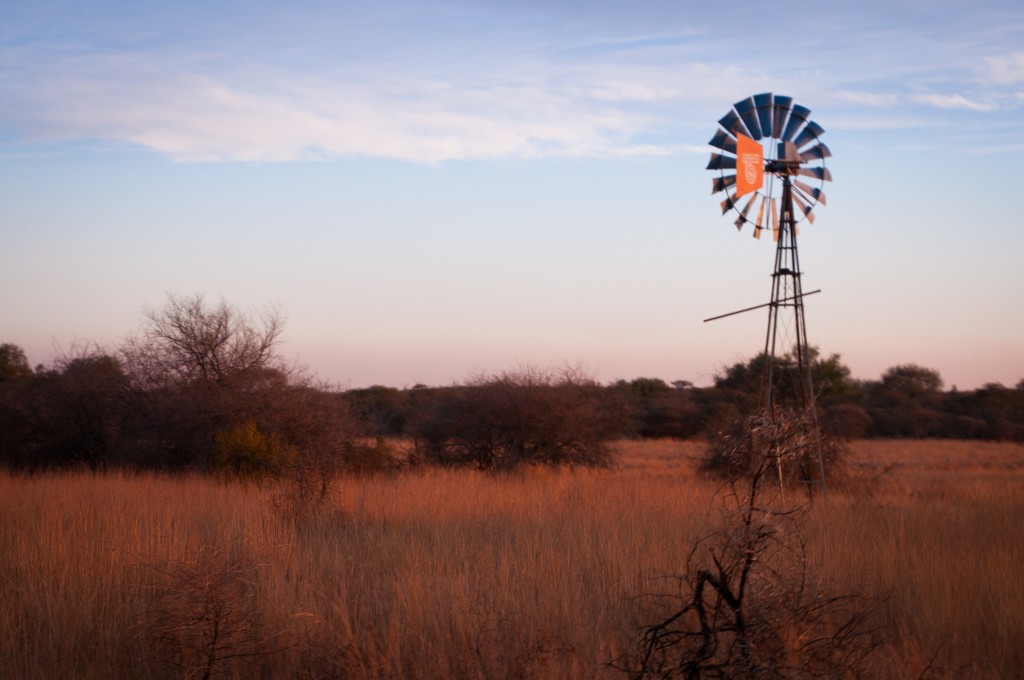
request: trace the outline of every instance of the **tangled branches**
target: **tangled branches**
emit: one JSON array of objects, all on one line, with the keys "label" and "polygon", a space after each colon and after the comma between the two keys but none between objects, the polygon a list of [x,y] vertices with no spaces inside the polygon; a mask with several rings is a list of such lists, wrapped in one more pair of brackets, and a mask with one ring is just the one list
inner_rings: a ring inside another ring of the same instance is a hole
[{"label": "tangled branches", "polygon": [[776,407],[774,414],[761,412],[738,421],[731,427],[716,433],[711,439],[706,456],[701,464],[701,471],[727,479],[733,479],[745,475],[753,476],[767,474],[781,482],[808,484],[823,482],[823,476],[834,474],[841,461],[843,449],[834,439],[824,434],[807,411],[797,411]]},{"label": "tangled branches", "polygon": [[[806,451],[806,438],[797,436],[800,423],[783,423],[778,430],[768,430],[776,455],[745,459],[750,474],[734,477],[722,490],[724,527],[697,542],[688,559],[685,574],[675,577],[678,593],[657,598],[671,613],[655,623],[642,627],[636,656],[618,665],[637,680],[653,678],[696,680],[706,678],[859,678],[859,666],[877,642],[866,621],[871,609],[869,601],[853,595],[831,595],[809,572],[805,548],[799,528],[808,507],[787,504],[780,488],[771,482],[778,469],[798,471]],[[765,429],[749,431],[747,442],[767,436]]]}]

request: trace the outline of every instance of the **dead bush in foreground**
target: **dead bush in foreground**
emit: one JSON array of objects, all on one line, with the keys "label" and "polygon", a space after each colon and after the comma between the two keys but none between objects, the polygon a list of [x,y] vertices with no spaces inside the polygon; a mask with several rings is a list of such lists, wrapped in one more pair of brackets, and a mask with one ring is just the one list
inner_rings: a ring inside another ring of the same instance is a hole
[{"label": "dead bush in foreground", "polygon": [[255,581],[257,567],[240,565],[229,561],[218,549],[203,548],[193,558],[151,567],[159,577],[156,594],[142,632],[157,660],[178,670],[183,678],[205,680],[225,672],[256,677],[256,661],[284,650],[287,646],[280,634],[267,633],[263,628],[263,616]]},{"label": "dead bush in foreground", "polygon": [[[637,680],[651,679],[756,678],[779,679],[815,677],[840,679],[862,677],[862,663],[879,642],[866,621],[873,608],[868,600],[852,595],[832,595],[809,571],[800,529],[801,520],[807,506],[787,505],[781,489],[771,481],[778,467],[798,470],[807,448],[806,439],[798,436],[799,423],[785,423],[768,432],[779,458],[764,456],[750,459],[749,474],[733,477],[721,494],[724,527],[697,542],[688,558],[685,573],[674,578],[677,594],[655,596],[656,604],[670,612],[660,620],[641,629],[636,655],[615,663]],[[747,433],[750,441],[766,436],[764,430]]]}]

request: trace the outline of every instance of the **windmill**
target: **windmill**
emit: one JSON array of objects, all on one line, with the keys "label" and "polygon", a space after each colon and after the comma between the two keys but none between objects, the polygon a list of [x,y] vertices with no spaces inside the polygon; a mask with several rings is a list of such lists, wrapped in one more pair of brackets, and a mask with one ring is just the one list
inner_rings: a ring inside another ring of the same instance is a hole
[{"label": "windmill", "polygon": [[712,182],[712,194],[725,193],[721,202],[722,214],[736,213],[735,225],[739,231],[747,224],[752,225],[754,239],[769,229],[776,245],[770,302],[716,317],[706,321],[765,307],[769,309],[764,355],[767,363],[761,397],[761,406],[769,419],[774,419],[782,395],[788,395],[807,416],[815,431],[817,460],[808,462],[803,474],[809,481],[819,482],[824,490],[824,469],[811,369],[812,356],[807,340],[803,297],[820,291],[803,292],[797,243],[798,222],[814,222],[814,208],[827,202],[822,186],[832,179],[824,160],[832,155],[827,146],[819,141],[824,129],[809,118],[810,110],[794,102],[792,97],[762,93],[739,101],[718,121],[719,127],[709,144],[718,150],[712,152],[707,168],[717,173]]}]

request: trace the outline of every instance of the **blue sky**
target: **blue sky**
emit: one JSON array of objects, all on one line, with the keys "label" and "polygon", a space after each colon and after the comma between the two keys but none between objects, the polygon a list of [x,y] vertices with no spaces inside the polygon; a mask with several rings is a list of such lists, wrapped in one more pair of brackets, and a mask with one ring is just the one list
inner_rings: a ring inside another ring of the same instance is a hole
[{"label": "blue sky", "polygon": [[0,340],[24,346],[32,363],[48,362],[56,349],[85,341],[113,344],[139,326],[144,308],[161,306],[167,293],[200,293],[249,309],[274,304],[288,316],[282,352],[340,386],[439,384],[523,365],[580,364],[603,381],[647,375],[707,384],[719,369],[762,349],[766,315],[759,312],[703,325],[708,316],[767,301],[774,252],[720,215],[705,166],[716,122],[735,101],[760,92],[786,93],[811,109],[833,153],[828,205],[800,233],[805,288],[824,290],[807,301],[808,339],[827,353],[838,352],[860,378],[877,378],[888,366],[913,362],[938,369],[948,385],[1014,384],[1024,376],[1024,227],[1019,190],[1024,142],[1024,8],[1009,2],[752,3],[495,1],[343,2],[0,2]]}]

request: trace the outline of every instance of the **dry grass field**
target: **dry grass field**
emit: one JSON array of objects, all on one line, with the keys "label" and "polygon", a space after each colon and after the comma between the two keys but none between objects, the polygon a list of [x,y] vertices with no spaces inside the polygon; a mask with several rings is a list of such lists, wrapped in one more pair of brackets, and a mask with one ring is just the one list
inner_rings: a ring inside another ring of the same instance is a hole
[{"label": "dry grass field", "polygon": [[[443,470],[344,479],[320,511],[295,518],[276,489],[197,477],[113,474],[0,475],[0,676],[7,678],[597,678],[624,677],[606,663],[635,647],[638,627],[663,614],[646,594],[664,591],[683,567],[694,542],[718,523],[716,483],[695,475],[696,442],[623,442],[620,467],[613,470],[531,470],[506,476]],[[875,597],[871,617],[886,641],[870,657],[870,678],[1024,678],[1024,446],[940,441],[854,442],[846,480],[810,511],[803,526],[812,571],[837,590]]]}]

